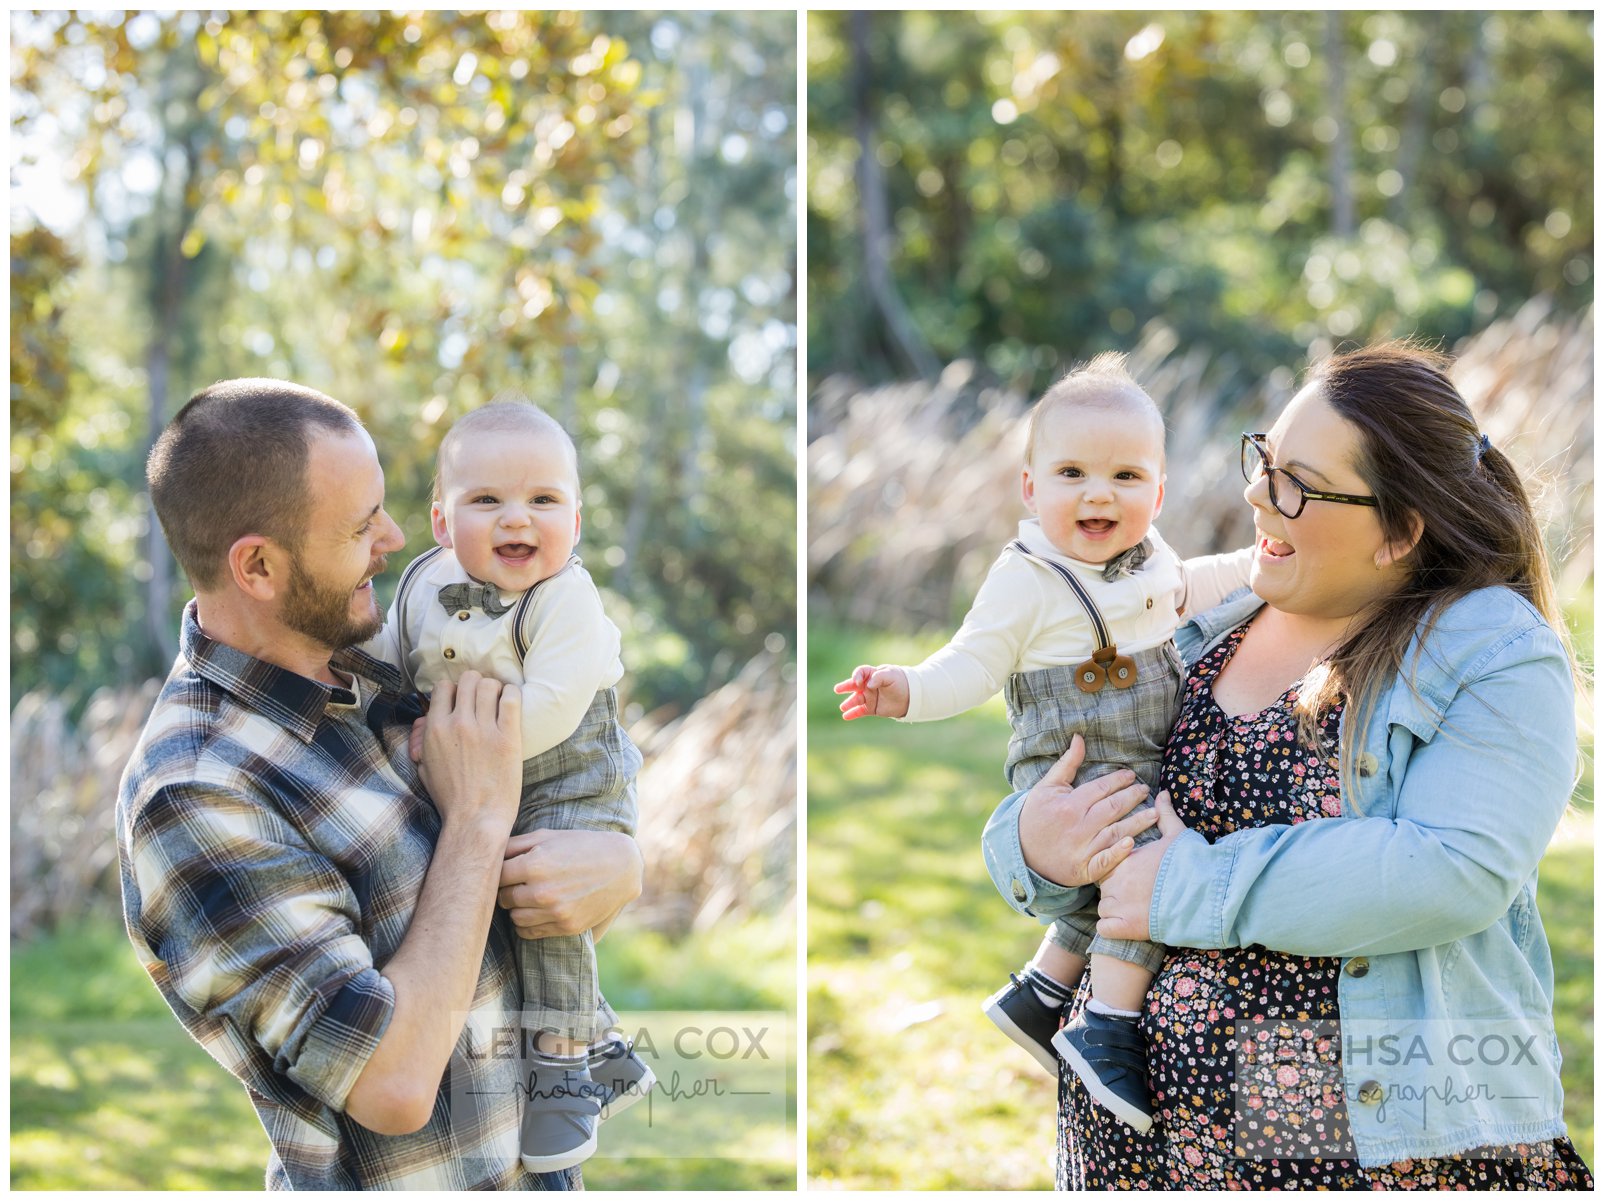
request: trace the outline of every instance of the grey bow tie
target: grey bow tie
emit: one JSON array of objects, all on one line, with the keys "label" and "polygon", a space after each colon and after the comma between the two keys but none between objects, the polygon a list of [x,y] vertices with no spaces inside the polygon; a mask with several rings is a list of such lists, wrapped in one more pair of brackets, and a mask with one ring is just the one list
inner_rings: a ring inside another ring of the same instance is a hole
[{"label": "grey bow tie", "polygon": [[1105,582],[1110,582],[1139,570],[1154,551],[1150,539],[1144,538],[1140,543],[1115,556],[1103,565],[1102,577]]},{"label": "grey bow tie", "polygon": [[439,599],[448,614],[477,607],[491,617],[496,617],[508,611],[512,606],[501,601],[499,591],[494,585],[463,582],[450,584],[439,588]]}]

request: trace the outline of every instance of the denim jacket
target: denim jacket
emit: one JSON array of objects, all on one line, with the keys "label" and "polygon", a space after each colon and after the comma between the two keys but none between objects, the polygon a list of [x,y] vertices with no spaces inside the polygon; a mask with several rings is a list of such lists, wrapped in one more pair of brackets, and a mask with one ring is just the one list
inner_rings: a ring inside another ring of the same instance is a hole
[{"label": "denim jacket", "polygon": [[[1343,818],[1244,829],[1210,843],[1197,831],[1184,831],[1165,854],[1155,882],[1149,922],[1153,941],[1202,949],[1260,945],[1291,954],[1338,958],[1343,1082],[1355,1149],[1364,1167],[1563,1136],[1559,1051],[1553,1025],[1553,963],[1536,907],[1537,866],[1569,800],[1577,765],[1573,686],[1561,641],[1534,608],[1508,588],[1487,588],[1448,606],[1423,642],[1417,636],[1404,657],[1415,687],[1399,678],[1383,692],[1362,731],[1351,729],[1345,710],[1338,737],[1362,739],[1355,785],[1342,796]],[[1245,592],[1180,627],[1175,640],[1189,667],[1263,604]],[[987,831],[994,873],[1017,869],[1009,902],[1027,914],[1038,891],[1057,887],[1026,869],[1013,832]]]}]

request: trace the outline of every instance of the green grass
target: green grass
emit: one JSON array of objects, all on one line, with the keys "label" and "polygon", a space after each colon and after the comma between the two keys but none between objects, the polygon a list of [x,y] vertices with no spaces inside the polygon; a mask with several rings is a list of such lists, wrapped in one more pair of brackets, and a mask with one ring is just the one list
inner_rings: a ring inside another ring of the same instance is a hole
[{"label": "green grass", "polygon": [[[268,1144],[243,1089],[186,1035],[147,980],[115,918],[100,916],[66,932],[13,948],[11,971],[11,1182],[13,1189],[261,1189]],[[600,944],[600,970],[611,999],[622,1010],[794,1011],[794,921],[781,915],[723,927],[678,942],[622,924]],[[695,1159],[663,1155],[614,1158],[615,1142],[584,1167],[587,1188],[751,1190],[795,1187],[795,1038],[779,1037],[771,1043],[785,1050],[787,1100],[783,1119],[772,1105],[741,1129],[693,1130],[680,1143],[710,1153]],[[643,1105],[616,1122],[635,1121]]]},{"label": "green grass", "polygon": [[1567,1130],[1586,1163],[1594,1168],[1594,1041],[1593,932],[1595,859],[1591,820],[1586,821],[1587,840],[1552,846],[1539,869],[1539,906],[1554,958],[1556,979],[1555,1020],[1563,1061],[1562,1072]]},{"label": "green grass", "polygon": [[268,1145],[243,1089],[195,1045],[171,1017],[127,1021],[13,1021],[11,1029],[12,1188],[20,1189],[262,1189]]},{"label": "green grass", "polygon": [[[1040,930],[997,899],[980,860],[978,840],[985,818],[1006,789],[1001,771],[1009,731],[1000,701],[951,721],[908,726],[873,720],[841,723],[829,688],[860,662],[913,662],[940,643],[811,629],[809,637],[808,836],[808,1153],[810,1178],[816,1187],[880,1189],[1052,1188],[1055,1087],[1023,1054],[1008,1046],[980,1013],[979,1004],[1036,947]],[[1556,1015],[1565,1065],[1566,1112],[1571,1135],[1589,1165],[1593,1154],[1592,820],[1590,803],[1572,816],[1541,868],[1540,900],[1557,967]]]},{"label": "green grass", "polygon": [[860,662],[910,662],[935,646],[879,637],[836,637],[814,630],[809,635],[808,836],[808,1132],[810,1177],[817,1186],[849,1188],[1050,1188],[1054,1121],[1054,1085],[1020,1053],[1004,1047],[978,1005],[1033,949],[1040,934],[998,900],[980,862],[978,839],[985,817],[1005,789],[1002,766],[1008,730],[999,705],[950,721],[901,727],[875,720],[841,723],[828,688]]}]

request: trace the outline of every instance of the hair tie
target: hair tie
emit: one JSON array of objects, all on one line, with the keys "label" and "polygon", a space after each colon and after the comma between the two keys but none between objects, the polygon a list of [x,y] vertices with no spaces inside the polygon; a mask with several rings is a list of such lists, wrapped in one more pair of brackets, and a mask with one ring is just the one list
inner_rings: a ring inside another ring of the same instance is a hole
[{"label": "hair tie", "polygon": [[1480,436],[1475,452],[1475,460],[1479,465],[1487,451],[1491,449],[1491,444],[1487,435],[1483,432]]}]

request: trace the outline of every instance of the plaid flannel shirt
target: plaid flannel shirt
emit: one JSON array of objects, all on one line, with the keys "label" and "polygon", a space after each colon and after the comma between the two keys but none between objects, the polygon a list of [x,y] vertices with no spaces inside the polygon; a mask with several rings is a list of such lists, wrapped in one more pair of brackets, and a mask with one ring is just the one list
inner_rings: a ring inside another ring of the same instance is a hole
[{"label": "plaid flannel shirt", "polygon": [[492,923],[470,1014],[426,1127],[412,1135],[384,1136],[369,1131],[343,1113],[348,1093],[376,1048],[392,1014],[395,994],[378,969],[395,953],[408,929],[441,825],[406,750],[410,721],[419,713],[392,668],[355,650],[335,655],[334,666],[359,678],[357,691],[334,688],[257,660],[202,634],[193,601],[184,615],[180,653],[123,778],[116,814],[126,926],[142,963],[176,1016],[211,1055],[245,1085],[273,1148],[266,1173],[268,1188],[358,1189],[581,1188],[578,1172],[533,1176],[518,1159],[519,1064],[495,1041],[517,1028],[521,997],[510,926],[499,909]]}]

